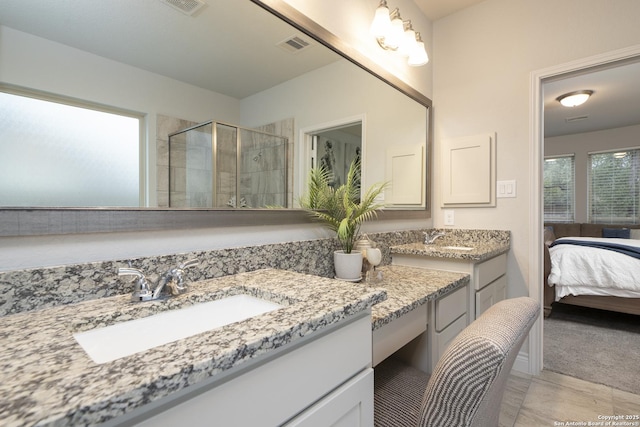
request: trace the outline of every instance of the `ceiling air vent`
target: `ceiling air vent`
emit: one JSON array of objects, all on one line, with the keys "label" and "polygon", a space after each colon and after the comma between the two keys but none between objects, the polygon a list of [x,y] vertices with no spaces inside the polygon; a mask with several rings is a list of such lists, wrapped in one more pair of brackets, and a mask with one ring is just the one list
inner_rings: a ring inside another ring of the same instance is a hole
[{"label": "ceiling air vent", "polygon": [[161,0],[161,2],[166,4],[179,11],[185,14],[190,16],[194,16],[198,11],[207,4],[202,0]]},{"label": "ceiling air vent", "polygon": [[576,122],[578,121],[587,120],[588,118],[588,116],[578,116],[576,117],[567,118],[564,120],[568,123]]},{"label": "ceiling air vent", "polygon": [[311,46],[311,43],[305,40],[298,36],[292,36],[276,44],[288,52],[296,54],[307,48]]}]

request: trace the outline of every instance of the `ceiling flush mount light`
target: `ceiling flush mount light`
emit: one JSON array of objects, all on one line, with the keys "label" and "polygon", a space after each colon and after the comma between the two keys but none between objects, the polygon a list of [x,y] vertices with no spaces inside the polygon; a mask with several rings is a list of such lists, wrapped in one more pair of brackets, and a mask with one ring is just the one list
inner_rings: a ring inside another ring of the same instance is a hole
[{"label": "ceiling flush mount light", "polygon": [[573,107],[581,105],[586,102],[593,93],[593,90],[581,90],[579,91],[571,92],[560,96],[555,100],[559,101],[564,107]]},{"label": "ceiling flush mount light", "polygon": [[384,49],[396,52],[400,55],[407,57],[407,61],[410,66],[421,66],[426,64],[429,60],[424,43],[419,33],[414,30],[410,20],[403,21],[398,8],[390,12],[386,0],[381,0],[375,14],[371,27],[371,33],[376,39],[379,45]]}]

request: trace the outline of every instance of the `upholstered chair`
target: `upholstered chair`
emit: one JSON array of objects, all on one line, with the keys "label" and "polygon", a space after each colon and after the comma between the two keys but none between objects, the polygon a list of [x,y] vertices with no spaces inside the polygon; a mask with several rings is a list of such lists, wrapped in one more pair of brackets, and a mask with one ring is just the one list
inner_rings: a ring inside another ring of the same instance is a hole
[{"label": "upholstered chair", "polygon": [[540,311],[540,305],[529,296],[504,300],[492,306],[460,333],[450,344],[438,362],[431,376],[426,374],[391,357],[375,368],[375,427],[385,427],[485,427],[498,426],[501,402],[508,377],[518,353]]}]

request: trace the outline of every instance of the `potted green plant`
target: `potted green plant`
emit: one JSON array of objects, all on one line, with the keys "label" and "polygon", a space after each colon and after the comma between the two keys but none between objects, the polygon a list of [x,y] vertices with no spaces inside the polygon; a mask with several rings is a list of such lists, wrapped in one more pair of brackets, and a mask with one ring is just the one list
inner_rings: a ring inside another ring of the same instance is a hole
[{"label": "potted green plant", "polygon": [[362,223],[377,216],[378,210],[384,207],[384,203],[377,200],[378,196],[387,188],[388,183],[378,183],[371,186],[365,193],[361,195],[360,178],[361,163],[356,160],[350,166],[345,183],[336,187],[331,185],[332,173],[322,167],[311,168],[307,188],[307,194],[299,199],[300,206],[331,230],[335,232],[342,249],[334,252],[334,263],[336,271],[336,277],[345,280],[357,281],[361,278],[362,254],[358,251],[353,250]]}]

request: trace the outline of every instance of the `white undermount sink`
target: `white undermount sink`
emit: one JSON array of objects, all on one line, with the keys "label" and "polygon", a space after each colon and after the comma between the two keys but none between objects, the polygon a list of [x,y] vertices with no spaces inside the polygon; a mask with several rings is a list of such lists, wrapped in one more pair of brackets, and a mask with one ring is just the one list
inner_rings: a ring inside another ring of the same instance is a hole
[{"label": "white undermount sink", "polygon": [[175,341],[275,310],[283,307],[282,305],[243,294],[226,297],[218,300],[195,304],[185,308],[167,311],[150,316],[74,334],[76,340],[96,364],[105,363]]},{"label": "white undermount sink", "polygon": [[470,251],[474,249],[473,247],[457,246],[441,246],[442,249],[456,250],[465,251]]}]

